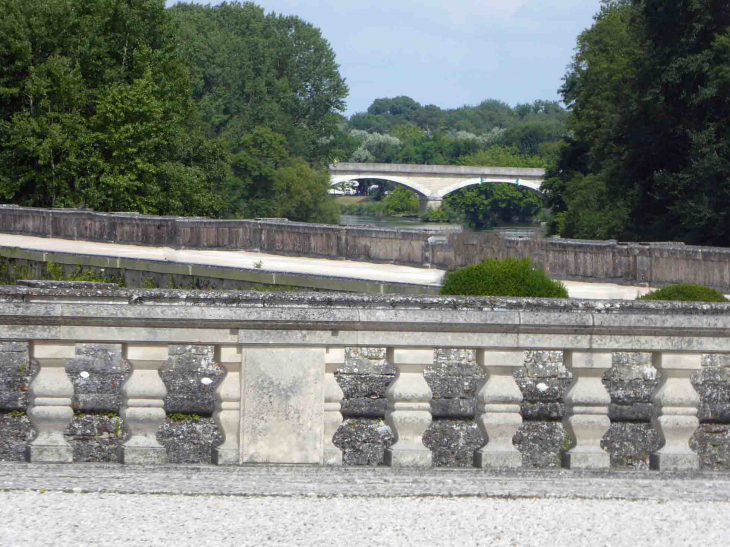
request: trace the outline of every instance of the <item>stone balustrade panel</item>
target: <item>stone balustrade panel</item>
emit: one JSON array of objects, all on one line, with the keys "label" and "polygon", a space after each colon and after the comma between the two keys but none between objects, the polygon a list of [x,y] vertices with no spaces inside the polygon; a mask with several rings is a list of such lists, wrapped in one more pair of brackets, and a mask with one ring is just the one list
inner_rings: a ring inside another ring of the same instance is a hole
[{"label": "stone balustrade panel", "polygon": [[[423,435],[423,445],[431,450],[434,465],[470,465],[470,457],[479,446],[480,434],[473,417],[474,399],[482,380],[471,349],[436,349],[432,364],[424,369],[424,379],[434,396],[430,404],[433,421]],[[346,419],[334,435],[334,445],[342,449],[344,464],[382,464],[384,451],[393,443],[393,433],[383,420],[386,408],[385,392],[394,372],[384,357],[384,348],[348,348],[343,365],[335,370],[335,378],[345,394],[342,411]],[[600,444],[610,453],[613,468],[648,468],[649,454],[658,450],[661,440],[649,422],[652,409],[651,395],[661,379],[646,352],[613,352],[612,368],[603,375],[603,383],[611,397],[609,415],[612,421]],[[570,374],[562,363],[561,350],[526,352],[524,366],[514,374],[523,396],[521,407],[524,422],[513,439],[526,467],[554,467],[560,463],[561,452],[566,451],[566,432],[559,421],[566,415],[563,400],[571,381]],[[169,461],[209,463],[212,446],[223,441],[211,416],[210,397],[222,375],[216,375],[216,362],[210,363],[211,344],[182,345],[178,358],[162,364],[162,369],[179,374],[181,401],[206,401],[179,408],[201,416],[199,422],[166,420],[158,427],[157,440],[166,447]],[[73,405],[81,412],[66,429],[65,436],[71,442],[75,461],[115,461],[110,450],[95,439],[106,438],[109,447],[123,440],[125,426],[101,405],[92,411],[94,385],[103,383],[103,374],[115,373],[116,352],[103,344],[77,344],[75,355],[66,367],[73,386]],[[689,379],[698,393],[698,428],[688,441],[702,469],[728,469],[729,368],[727,355],[703,354],[700,364]],[[0,460],[18,460],[32,430],[25,415],[29,372],[34,367],[25,342],[0,342],[0,401],[5,401],[0,408]],[[195,373],[194,356],[211,364]],[[172,400],[175,382],[163,381],[169,390],[165,403]],[[99,400],[114,401],[114,392],[99,393]],[[209,385],[199,381],[206,377],[213,380]]]}]

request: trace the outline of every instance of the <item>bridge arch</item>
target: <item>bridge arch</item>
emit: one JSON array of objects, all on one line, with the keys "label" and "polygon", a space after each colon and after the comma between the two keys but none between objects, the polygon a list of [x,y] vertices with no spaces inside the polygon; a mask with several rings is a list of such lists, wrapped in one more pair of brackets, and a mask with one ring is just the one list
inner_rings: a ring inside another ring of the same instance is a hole
[{"label": "bridge arch", "polygon": [[526,188],[538,194],[543,197],[544,193],[540,190],[541,182],[525,180],[515,179],[515,181],[495,180],[488,180],[484,181],[482,177],[463,180],[441,189],[432,196],[441,199],[452,193],[467,187],[472,186],[486,184],[511,184],[520,187]]},{"label": "bridge arch", "polygon": [[362,175],[332,177],[330,181],[330,186],[334,186],[343,182],[367,180],[378,180],[390,182],[403,186],[413,191],[418,195],[419,199],[425,200],[429,197],[430,193],[429,191],[419,184],[412,181],[407,178],[378,174],[360,174]]}]

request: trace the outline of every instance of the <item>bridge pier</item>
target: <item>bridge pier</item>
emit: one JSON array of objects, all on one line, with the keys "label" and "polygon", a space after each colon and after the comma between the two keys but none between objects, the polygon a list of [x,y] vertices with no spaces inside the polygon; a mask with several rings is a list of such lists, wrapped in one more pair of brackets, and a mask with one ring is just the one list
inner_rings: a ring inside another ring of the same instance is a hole
[{"label": "bridge pier", "polygon": [[419,214],[425,214],[429,210],[433,209],[437,209],[441,207],[442,199],[441,197],[425,197],[419,196]]}]

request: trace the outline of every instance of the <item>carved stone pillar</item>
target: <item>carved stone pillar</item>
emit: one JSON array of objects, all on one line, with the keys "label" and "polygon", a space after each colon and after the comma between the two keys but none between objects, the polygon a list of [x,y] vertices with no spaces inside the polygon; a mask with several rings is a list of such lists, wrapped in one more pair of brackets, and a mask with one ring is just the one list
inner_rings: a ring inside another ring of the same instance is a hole
[{"label": "carved stone pillar", "polygon": [[120,448],[120,462],[127,464],[167,464],[167,455],[164,447],[157,441],[156,436],[159,427],[164,421],[166,416],[163,399],[168,393],[159,373],[159,369],[168,356],[168,345],[152,344],[127,344],[125,348],[125,357],[131,368],[131,374],[122,387],[124,402],[120,414],[130,435],[128,439]]},{"label": "carved stone pillar", "polygon": [[611,398],[602,383],[603,372],[612,366],[612,352],[604,352],[564,351],[564,365],[573,373],[573,380],[570,388],[564,398],[565,410],[563,425],[571,439],[571,450],[563,455],[563,466],[569,469],[608,469],[610,465],[610,455],[601,449],[600,443],[610,424],[608,409]]},{"label": "carved stone pillar", "polygon": [[692,373],[701,368],[701,353],[677,353],[655,352],[652,357],[653,365],[661,375],[661,379],[653,396],[652,426],[658,431],[661,441],[661,448],[650,456],[650,468],[657,470],[690,470],[699,469],[699,456],[689,448],[689,440],[699,426],[698,413],[699,396],[692,385],[690,380]]},{"label": "carved stone pillar", "polygon": [[215,393],[215,407],[214,418],[224,438],[224,442],[212,450],[212,463],[219,465],[236,465],[240,464],[239,444],[241,397],[241,370],[243,355],[242,347],[237,345],[216,346],[216,361],[225,368],[226,372]]},{"label": "carved stone pillar", "polygon": [[29,388],[30,399],[27,414],[37,433],[36,438],[26,446],[26,461],[31,462],[70,463],[74,460],[72,447],[64,437],[64,431],[73,418],[73,412],[71,406],[74,389],[65,369],[66,365],[75,355],[75,343],[35,342],[31,344],[31,357],[39,364],[39,369],[32,381]]},{"label": "carved stone pillar", "polygon": [[344,393],[337,382],[335,375],[337,367],[343,365],[345,360],[345,348],[327,348],[325,358],[324,397],[324,434],[323,443],[324,465],[342,465],[342,452],[333,443],[333,437],[343,420],[341,412],[341,402],[344,397]]},{"label": "carved stone pillar", "polygon": [[474,466],[479,468],[496,467],[521,467],[522,463],[521,453],[515,448],[512,442],[513,437],[521,425],[520,403],[523,397],[521,392],[514,379],[513,372],[524,365],[524,354],[523,350],[501,351],[477,350],[477,362],[486,372],[487,378],[482,388],[477,395],[477,424],[488,441],[485,446],[474,453]]},{"label": "carved stone pillar", "polygon": [[385,464],[394,467],[414,466],[419,467],[429,467],[433,464],[431,451],[423,445],[423,435],[431,422],[430,402],[433,395],[423,375],[425,367],[433,364],[433,349],[415,349],[387,348],[388,361],[396,368],[396,376],[386,390],[387,403],[386,422],[391,428],[396,442],[385,451]]}]

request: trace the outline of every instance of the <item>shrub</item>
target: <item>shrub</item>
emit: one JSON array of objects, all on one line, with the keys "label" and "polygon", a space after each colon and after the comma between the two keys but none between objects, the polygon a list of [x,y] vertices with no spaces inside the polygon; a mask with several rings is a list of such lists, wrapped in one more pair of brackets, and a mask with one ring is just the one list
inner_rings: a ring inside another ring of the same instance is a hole
[{"label": "shrub", "polygon": [[680,284],[662,288],[637,298],[639,300],[687,301],[702,302],[728,302],[729,300],[721,293],[713,289],[699,285],[689,284]]},{"label": "shrub", "polygon": [[502,260],[488,259],[478,264],[465,267],[448,274],[439,294],[446,295],[501,296],[524,297],[568,298],[568,291],[561,282],[551,279],[544,271],[532,269],[529,259],[520,260],[512,258]]}]

